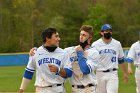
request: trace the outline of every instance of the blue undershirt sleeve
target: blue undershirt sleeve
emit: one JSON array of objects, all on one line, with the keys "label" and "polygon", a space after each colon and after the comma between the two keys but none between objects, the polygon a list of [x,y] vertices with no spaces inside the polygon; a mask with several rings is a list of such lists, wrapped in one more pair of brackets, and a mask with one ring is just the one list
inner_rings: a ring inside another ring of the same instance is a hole
[{"label": "blue undershirt sleeve", "polygon": [[90,73],[90,69],[88,65],[86,63],[87,60],[84,56],[83,52],[82,51],[78,51],[77,53],[78,61],[79,66],[83,74],[85,74],[85,75]]}]

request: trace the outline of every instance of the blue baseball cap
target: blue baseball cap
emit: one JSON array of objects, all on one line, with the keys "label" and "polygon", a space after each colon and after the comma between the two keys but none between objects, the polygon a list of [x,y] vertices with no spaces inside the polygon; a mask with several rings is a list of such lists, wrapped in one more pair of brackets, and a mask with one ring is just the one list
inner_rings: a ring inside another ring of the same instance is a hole
[{"label": "blue baseball cap", "polygon": [[101,29],[101,31],[110,30],[112,30],[112,26],[109,24],[104,24]]}]

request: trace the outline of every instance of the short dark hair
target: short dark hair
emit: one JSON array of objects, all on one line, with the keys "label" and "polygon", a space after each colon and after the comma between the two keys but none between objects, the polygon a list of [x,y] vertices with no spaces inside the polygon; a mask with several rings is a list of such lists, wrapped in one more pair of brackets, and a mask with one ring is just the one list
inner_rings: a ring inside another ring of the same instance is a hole
[{"label": "short dark hair", "polygon": [[46,42],[46,37],[49,38],[51,38],[53,34],[56,34],[57,30],[54,28],[45,28],[47,29],[43,30],[41,36],[44,43]]},{"label": "short dark hair", "polygon": [[92,26],[88,25],[83,25],[80,29],[81,32],[82,30],[86,32],[88,32],[92,37],[94,35],[93,28]]}]

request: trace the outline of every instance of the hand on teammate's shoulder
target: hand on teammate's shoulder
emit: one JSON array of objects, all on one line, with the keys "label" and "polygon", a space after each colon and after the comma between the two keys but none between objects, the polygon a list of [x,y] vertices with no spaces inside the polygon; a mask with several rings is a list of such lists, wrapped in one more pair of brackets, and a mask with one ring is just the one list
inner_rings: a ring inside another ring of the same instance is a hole
[{"label": "hand on teammate's shoulder", "polygon": [[34,56],[35,52],[37,49],[35,46],[34,48],[30,49],[29,55],[32,56]]}]

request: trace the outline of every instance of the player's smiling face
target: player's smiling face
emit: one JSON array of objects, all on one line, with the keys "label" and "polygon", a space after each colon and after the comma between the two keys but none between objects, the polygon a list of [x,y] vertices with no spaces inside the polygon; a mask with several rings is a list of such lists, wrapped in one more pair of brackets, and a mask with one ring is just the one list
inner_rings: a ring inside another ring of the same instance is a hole
[{"label": "player's smiling face", "polygon": [[90,36],[88,32],[84,31],[81,31],[80,34],[79,41],[82,42],[86,41]]},{"label": "player's smiling face", "polygon": [[47,45],[52,46],[59,46],[59,44],[60,38],[58,33],[54,33],[51,38],[47,40]]}]

